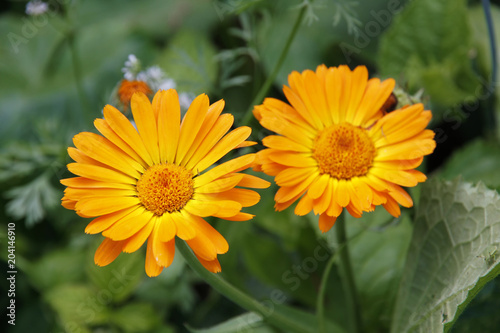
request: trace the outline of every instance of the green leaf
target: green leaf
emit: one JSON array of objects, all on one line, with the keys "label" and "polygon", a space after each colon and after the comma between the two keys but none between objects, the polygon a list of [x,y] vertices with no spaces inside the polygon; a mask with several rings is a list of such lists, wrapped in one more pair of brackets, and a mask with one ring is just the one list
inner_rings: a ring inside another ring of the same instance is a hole
[{"label": "green leaf", "polygon": [[32,226],[43,219],[46,213],[45,210],[49,208],[53,207],[57,204],[60,193],[51,185],[48,174],[42,174],[29,183],[25,185],[13,188],[5,193],[5,196],[11,200],[6,204],[6,212],[16,219],[25,219],[28,227]]},{"label": "green leaf", "polygon": [[45,300],[57,313],[62,327],[69,331],[78,328],[84,332],[90,332],[86,327],[90,325],[102,324],[106,322],[109,317],[109,311],[106,306],[107,302],[103,295],[96,293],[89,286],[74,284],[64,284],[56,287],[49,292],[43,295]]},{"label": "green leaf", "polygon": [[[114,261],[109,265],[102,267],[96,265],[93,260],[94,254],[99,242],[98,242],[90,249],[85,262],[85,270],[90,280],[102,293],[106,293],[113,302],[119,302],[127,298],[135,289],[145,276],[143,263],[144,257],[140,251],[131,254],[123,253]],[[101,236],[98,241],[102,241]]]},{"label": "green leaf", "polygon": [[193,328],[188,325],[186,326],[189,332],[194,333],[235,333],[244,332],[247,330],[258,333],[270,333],[275,332],[267,326],[263,321],[261,316],[257,314],[253,313],[244,313],[244,314],[237,316],[217,325],[213,326],[209,328],[201,329],[197,329]]},{"label": "green leaf", "polygon": [[483,140],[477,140],[470,143],[453,154],[440,171],[439,176],[451,180],[461,176],[465,181],[474,182],[482,181],[486,186],[493,188],[500,189],[500,173],[497,171],[500,164],[500,145],[495,142],[487,142]]},{"label": "green leaf", "polygon": [[[263,317],[254,313],[245,313],[215,326],[205,329],[195,329],[188,326],[188,330],[192,333],[234,333],[245,332],[268,333],[275,332],[266,323]],[[264,301],[269,310],[269,314],[275,312],[288,317],[291,320],[296,322],[298,331],[300,331],[300,327],[302,327],[304,332],[312,332],[316,331],[317,323],[316,318],[314,315],[295,308],[267,300],[268,301]],[[327,320],[326,325],[327,331],[330,333],[344,333],[344,330],[335,324]]]},{"label": "green leaf", "polygon": [[66,248],[45,254],[41,259],[31,265],[27,266],[26,272],[32,283],[38,290],[42,291],[49,290],[55,286],[67,283],[77,282],[81,280],[84,274],[82,265],[85,257],[84,253],[79,249],[68,249]]},{"label": "green leaf", "polygon": [[477,75],[473,72],[469,53],[471,46],[471,33],[468,24],[466,0],[445,0],[441,1],[427,0],[410,2],[383,35],[380,42],[379,57],[380,70],[384,76],[399,77],[404,74],[411,90],[415,91],[423,87],[431,97],[433,102],[445,106],[451,106],[469,100],[474,100],[476,91],[480,85]]},{"label": "green leaf", "polygon": [[167,75],[175,80],[178,91],[189,92],[196,94],[208,93],[214,85],[218,71],[218,64],[215,59],[216,51],[209,39],[203,34],[188,30],[182,30],[177,33],[157,60],[160,67],[165,71]]},{"label": "green leaf", "polygon": [[[297,322],[297,327],[306,327],[309,329],[306,331],[311,331],[316,332],[318,324],[316,315],[306,312],[297,308],[286,305],[276,303],[270,306],[270,311],[275,311],[280,314],[288,317]],[[326,331],[330,333],[346,333],[343,329],[336,324],[328,320],[326,322]],[[303,332],[306,332],[305,328]]]},{"label": "green leaf", "polygon": [[408,332],[446,332],[453,324],[463,309],[486,283],[498,275],[500,258],[497,254],[497,250],[500,246],[500,198],[497,192],[488,189],[481,183],[475,186],[457,180],[452,182],[433,179],[422,186],[422,194],[416,216],[414,230],[398,294],[392,323],[391,332],[399,333]]},{"label": "green leaf", "polygon": [[152,305],[148,303],[131,303],[114,311],[110,316],[110,320],[123,330],[125,332],[146,332],[158,327],[161,321]]}]

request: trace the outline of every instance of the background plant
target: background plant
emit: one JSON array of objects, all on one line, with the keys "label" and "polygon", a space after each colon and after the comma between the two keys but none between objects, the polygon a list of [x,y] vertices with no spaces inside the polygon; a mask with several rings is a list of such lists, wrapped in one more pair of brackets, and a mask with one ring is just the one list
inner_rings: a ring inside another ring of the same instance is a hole
[{"label": "background plant", "polygon": [[[36,17],[25,14],[25,2],[4,2],[0,18],[0,128],[1,220],[16,223],[17,317],[15,328],[2,322],[10,332],[26,332],[35,327],[42,332],[211,332],[195,328],[213,327],[212,332],[279,331],[269,324],[269,315],[278,314],[296,320],[297,327],[315,330],[318,295],[323,297],[328,332],[347,332],[351,329],[345,311],[345,299],[335,255],[339,248],[333,231],[323,236],[317,230],[317,216],[297,217],[292,210],[274,212],[273,189],[261,191],[262,201],[250,211],[258,216],[251,223],[214,223],[230,244],[230,251],[221,257],[222,277],[263,304],[268,315],[260,316],[241,309],[209,286],[177,256],[172,267],[155,279],[144,276],[142,254],[123,255],[107,268],[96,267],[91,259],[101,239],[83,234],[86,222],[58,205],[63,189],[58,179],[69,176],[64,166],[69,160],[66,149],[75,133],[92,129],[92,119],[102,116],[102,106],[113,101],[112,90],[122,78],[121,70],[129,54],[135,54],[145,66],[157,65],[175,81],[180,92],[207,93],[212,101],[224,97],[227,111],[235,114],[237,126],[248,121],[256,141],[267,135],[248,114],[261,88],[271,76],[268,95],[283,99],[281,88],[291,70],[313,69],[322,62],[330,66],[347,63],[351,68],[364,63],[373,75],[395,78],[409,95],[424,89],[422,98],[434,116],[432,125],[438,146],[423,170],[434,179],[410,191],[417,204],[395,220],[379,209],[359,219],[347,218],[347,231],[366,329],[371,332],[440,331],[430,324],[443,323],[445,332],[454,323],[453,332],[496,332],[500,326],[498,317],[500,285],[498,281],[498,202],[500,146],[496,122],[498,85],[493,81],[491,47],[480,1],[348,1],[238,1],[58,1],[49,2],[49,11]],[[299,15],[301,20],[282,63],[278,60]],[[496,25],[496,37],[500,36],[498,1],[492,3],[491,14]],[[412,309],[418,317],[409,316],[407,305],[414,302],[416,296],[420,302]],[[6,248],[6,226],[0,230],[2,248]],[[321,281],[326,269],[330,271],[327,285],[321,289]],[[443,303],[431,301],[437,294],[449,301]],[[3,271],[7,271],[6,252],[2,252]]]}]

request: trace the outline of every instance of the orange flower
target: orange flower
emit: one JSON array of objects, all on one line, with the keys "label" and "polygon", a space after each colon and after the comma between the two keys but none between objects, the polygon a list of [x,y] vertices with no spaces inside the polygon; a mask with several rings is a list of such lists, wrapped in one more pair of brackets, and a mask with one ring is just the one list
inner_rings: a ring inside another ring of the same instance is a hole
[{"label": "orange flower", "polygon": [[147,95],[151,95],[152,91],[146,82],[142,81],[131,81],[123,79],[120,84],[118,91],[118,96],[120,101],[126,110],[128,108],[132,97],[136,92],[140,92]]},{"label": "orange flower", "polygon": [[89,234],[102,233],[106,237],[95,253],[95,263],[101,266],[109,264],[122,252],[135,252],[147,239],[147,250],[145,268],[147,275],[156,276],[173,262],[175,250],[175,235],[186,241],[205,268],[213,272],[221,271],[217,255],[228,251],[228,243],[203,217],[212,216],[233,221],[242,221],[252,219],[253,215],[241,212],[242,208],[254,205],[261,199],[255,191],[236,187],[267,188],[269,183],[257,177],[238,172],[247,168],[254,162],[255,154],[244,155],[211,168],[219,160],[233,149],[254,144],[246,140],[252,130],[248,127],[240,127],[226,134],[233,124],[233,116],[229,114],[221,115],[224,105],[223,99],[209,106],[209,98],[203,93],[193,101],[181,123],[177,91],[171,90],[156,92],[152,104],[142,92],[132,95],[131,106],[137,130],[121,112],[108,104],[104,109],[104,119],[96,119],[94,124],[102,135],[85,132],[76,135],[73,140],[76,148],[68,147],[68,152],[75,162],[68,164],[68,169],[79,177],[65,179],[60,182],[67,186],[62,202],[63,207],[75,210],[81,217],[94,217],[85,230]]},{"label": "orange flower", "polygon": [[284,85],[284,93],[291,105],[273,98],[266,98],[262,105],[254,107],[254,114],[262,126],[277,133],[263,139],[263,144],[269,148],[259,152],[256,169],[274,177],[280,188],[275,196],[276,208],[279,212],[298,200],[295,210],[296,215],[304,215],[312,211],[319,215],[319,227],[324,233],[330,229],[344,208],[354,217],[360,217],[364,211],[373,211],[376,205],[382,205],[391,214],[396,217],[400,215],[400,205],[410,208],[413,204],[412,199],[401,186],[411,187],[426,180],[426,175],[414,169],[422,163],[424,155],[431,154],[436,145],[433,131],[425,129],[431,119],[431,111],[424,111],[423,104],[417,104],[387,113],[381,109],[391,94],[395,84],[392,78],[382,82],[375,78],[369,80],[367,68],[359,65],[353,72],[346,66],[328,68],[322,64],[315,71],[292,72],[288,77],[289,87]]}]

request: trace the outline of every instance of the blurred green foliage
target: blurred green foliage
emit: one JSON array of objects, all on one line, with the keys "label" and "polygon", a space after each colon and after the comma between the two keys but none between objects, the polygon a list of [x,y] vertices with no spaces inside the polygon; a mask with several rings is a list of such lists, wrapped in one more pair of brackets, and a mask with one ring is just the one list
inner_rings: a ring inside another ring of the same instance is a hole
[{"label": "blurred green foliage", "polygon": [[[65,151],[75,133],[93,130],[92,120],[101,117],[104,105],[116,101],[113,92],[123,76],[121,70],[129,54],[135,54],[145,66],[159,65],[182,92],[207,93],[212,102],[224,97],[227,111],[241,119],[257,92],[273,69],[300,9],[306,5],[306,17],[268,95],[283,99],[281,88],[291,70],[315,69],[317,65],[365,64],[373,75],[392,76],[411,94],[424,87],[423,99],[434,114],[433,127],[447,129],[446,140],[454,131],[473,128],[482,135],[463,147],[455,143],[447,154],[435,156],[433,175],[451,180],[461,176],[464,181],[485,183],[491,190],[473,186],[474,191],[493,193],[500,185],[497,167],[500,161],[499,142],[487,135],[485,123],[474,123],[462,113],[464,103],[493,98],[483,93],[491,71],[488,42],[482,9],[475,1],[352,1],[175,0],[113,1],[53,1],[50,12],[37,17],[24,14],[24,2],[12,1],[0,14],[0,50],[0,172],[2,221],[16,224],[16,265],[19,271],[16,284],[17,326],[2,324],[10,332],[44,331],[51,332],[251,332],[277,332],[256,315],[246,312],[209,288],[185,264],[179,254],[170,268],[153,280],[144,274],[144,253],[123,254],[109,266],[97,267],[92,257],[102,237],[83,234],[88,221],[58,205],[64,191],[58,180],[70,176],[65,167],[70,160]],[[261,192],[262,202],[247,211],[257,215],[252,222],[212,221],[230,244],[230,252],[220,257],[223,278],[256,298],[312,328],[316,323],[314,311],[321,278],[330,256],[338,246],[331,232],[324,236],[317,231],[317,216],[296,217],[291,209],[275,213],[273,198],[276,187]],[[423,206],[406,210],[397,221],[380,209],[359,219],[347,218],[353,263],[364,312],[364,319],[371,332],[389,332],[399,300],[397,285],[408,272],[407,254],[413,234],[415,209],[424,221],[425,209],[438,209],[425,200]],[[494,308],[498,308],[500,285],[497,278],[488,284],[458,320],[453,331],[466,332],[478,327],[484,332],[497,332],[500,326]],[[333,265],[324,301],[331,332],[345,332],[348,326],[341,272]],[[453,186],[473,191],[467,184],[436,182],[422,190],[422,197],[446,195]],[[480,102],[475,114],[494,113],[495,104]],[[252,138],[258,141],[268,133],[255,125]],[[3,249],[7,248],[7,230],[2,226],[0,237]],[[2,270],[7,271],[7,253],[2,251]],[[494,5],[493,16],[499,18],[500,9]],[[403,316],[397,318],[398,325],[405,325]],[[442,200],[452,205],[456,202],[447,197]],[[255,151],[260,145],[246,150]]]}]

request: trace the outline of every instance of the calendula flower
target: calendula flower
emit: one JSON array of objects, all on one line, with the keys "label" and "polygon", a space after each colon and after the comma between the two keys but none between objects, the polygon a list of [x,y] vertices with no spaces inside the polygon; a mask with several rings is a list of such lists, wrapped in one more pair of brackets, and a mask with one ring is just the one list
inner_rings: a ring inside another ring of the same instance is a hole
[{"label": "calendula flower", "polygon": [[401,186],[410,187],[426,180],[426,175],[414,169],[422,163],[424,156],[432,153],[436,145],[433,131],[425,129],[431,119],[431,111],[425,111],[422,104],[412,105],[387,113],[382,108],[396,84],[392,78],[382,82],[376,78],[368,79],[368,70],[362,65],[351,71],[347,66],[329,67],[321,65],[314,71],[293,72],[288,76],[289,87],[284,85],[284,93],[290,104],[271,98],[264,99],[264,104],[254,107],[254,114],[262,126],[278,134],[265,137],[262,142],[267,148],[258,153],[256,169],[275,177],[275,181],[280,187],[275,196],[276,208],[279,212],[298,200],[295,210],[296,215],[304,215],[312,211],[319,215],[319,229],[324,232],[330,229],[344,208],[354,217],[361,217],[363,211],[373,211],[377,205],[382,205],[391,214],[396,217],[400,215],[400,206],[411,207],[413,203],[411,198]]},{"label": "calendula flower", "polygon": [[123,79],[120,84],[117,91],[118,97],[124,109],[128,110],[132,96],[137,92],[140,92],[147,95],[151,95],[152,91],[146,82],[137,80],[130,81],[126,79]]},{"label": "calendula flower", "polygon": [[68,170],[80,177],[65,179],[60,182],[67,186],[62,202],[63,207],[74,210],[82,217],[94,218],[84,230],[90,234],[101,233],[106,237],[95,253],[95,264],[102,266],[109,264],[122,252],[130,253],[137,250],[147,241],[145,269],[148,276],[156,276],[173,262],[175,250],[175,235],[186,241],[200,261],[209,271],[216,272],[221,270],[217,255],[228,251],[228,243],[203,217],[211,216],[233,221],[250,220],[254,215],[241,212],[242,208],[254,205],[261,198],[256,192],[238,187],[265,188],[269,183],[257,177],[239,172],[250,166],[254,162],[255,154],[243,155],[213,167],[211,167],[231,150],[254,144],[246,140],[252,130],[248,127],[240,127],[228,133],[233,123],[233,116],[229,114],[221,115],[224,105],[223,99],[210,105],[205,93],[196,97],[181,122],[179,102],[177,92],[173,90],[156,92],[152,104],[142,92],[132,95],[131,107],[137,130],[120,111],[109,105],[103,109],[104,119],[96,119],[94,125],[102,135],[85,132],[76,135],[73,140],[75,146],[67,149],[75,163],[68,164]]}]

